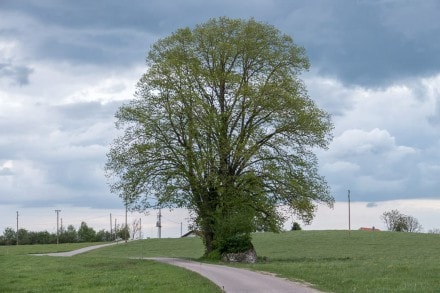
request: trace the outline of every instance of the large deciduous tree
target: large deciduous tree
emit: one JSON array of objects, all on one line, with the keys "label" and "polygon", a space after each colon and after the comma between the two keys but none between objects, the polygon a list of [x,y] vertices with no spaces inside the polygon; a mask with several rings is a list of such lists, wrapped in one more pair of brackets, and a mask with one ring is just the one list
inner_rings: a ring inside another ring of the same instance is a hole
[{"label": "large deciduous tree", "polygon": [[255,21],[218,18],[192,28],[183,28],[154,44],[147,57],[147,71],[139,81],[135,99],[120,108],[116,115],[119,127],[125,133],[116,140],[108,155],[107,170],[113,192],[118,193],[131,208],[142,210],[154,207],[186,207],[193,212],[195,225],[201,230],[207,253],[219,251],[237,238],[250,239],[249,235],[257,226],[276,231],[281,227],[285,216],[280,207],[287,209],[308,222],[313,218],[317,202],[333,205],[326,182],[317,172],[317,162],[313,149],[326,148],[331,139],[332,124],[328,114],[317,107],[309,97],[299,74],[310,66],[303,48],[296,45],[293,40],[272,26]]}]

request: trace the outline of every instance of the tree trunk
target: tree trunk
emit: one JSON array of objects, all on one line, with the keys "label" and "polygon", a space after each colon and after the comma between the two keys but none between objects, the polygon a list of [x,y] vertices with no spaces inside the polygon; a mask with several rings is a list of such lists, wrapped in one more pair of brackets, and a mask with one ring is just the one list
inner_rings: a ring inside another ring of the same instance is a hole
[{"label": "tree trunk", "polygon": [[212,231],[212,229],[205,229],[207,228],[203,229],[203,239],[205,246],[205,255],[207,255],[213,251],[214,251],[215,247],[214,246],[214,234]]}]

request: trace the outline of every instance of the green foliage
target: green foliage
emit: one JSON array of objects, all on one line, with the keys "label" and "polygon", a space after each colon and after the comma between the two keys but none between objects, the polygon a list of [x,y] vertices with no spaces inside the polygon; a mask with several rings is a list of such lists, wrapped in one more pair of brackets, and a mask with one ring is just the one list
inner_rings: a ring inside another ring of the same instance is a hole
[{"label": "green foliage", "polygon": [[77,233],[78,235],[78,241],[81,242],[94,242],[96,238],[96,232],[93,228],[89,227],[88,226],[85,222],[81,222],[80,228],[79,228]]},{"label": "green foliage", "polygon": [[291,231],[297,231],[302,230],[302,229],[299,223],[295,222],[294,222],[292,226]]},{"label": "green foliage", "polygon": [[31,240],[31,244],[45,244],[56,243],[56,235],[57,234],[53,233],[52,234],[47,231],[40,231],[36,232],[30,232],[32,241]]},{"label": "green foliage", "polygon": [[11,245],[16,244],[16,233],[12,228],[8,227],[4,230],[2,239],[3,243],[3,244],[7,245]]},{"label": "green foliage", "polygon": [[201,260],[210,261],[217,261],[221,260],[221,256],[222,256],[219,250],[220,249],[215,249],[215,250],[208,252],[205,253],[201,259]]},{"label": "green foliage", "polygon": [[207,253],[219,249],[218,245],[228,239],[260,229],[278,231],[284,221],[283,214],[275,208],[283,204],[307,222],[313,219],[316,201],[332,205],[333,201],[324,178],[317,173],[317,159],[312,151],[318,148],[326,148],[331,138],[332,123],[328,114],[317,107],[309,97],[299,74],[310,66],[303,48],[297,46],[289,36],[284,35],[275,27],[252,20],[235,20],[224,17],[210,20],[192,29],[183,28],[154,44],[147,58],[148,69],[139,82],[135,100],[120,108],[116,115],[118,123],[124,134],[116,140],[108,155],[107,174],[113,181],[111,187],[132,209],[143,210],[152,207],[175,206],[190,208],[195,214],[195,224],[202,232]]},{"label": "green foliage", "polygon": [[59,242],[62,243],[74,243],[78,241],[78,235],[76,230],[74,226],[69,224],[66,230],[62,229],[61,230],[59,237]]},{"label": "green foliage", "polygon": [[[83,221],[80,228],[77,232],[74,226],[70,225],[65,229],[61,226],[59,233],[59,243],[92,242],[101,242],[114,240],[108,231],[100,230],[97,234],[94,229],[90,227]],[[52,244],[57,243],[57,235],[54,233],[50,233],[47,231],[36,231],[38,232],[30,231],[22,228],[18,230],[18,239],[19,245],[36,244]],[[15,245],[17,240],[17,234],[13,229],[8,227],[0,237],[0,245]],[[125,230],[122,230],[120,237],[124,240],[125,234]]]},{"label": "green foliage", "polygon": [[400,232],[421,232],[422,228],[417,219],[411,216],[405,215],[401,213],[397,210],[393,210],[382,213],[381,218],[386,224],[389,231]]},{"label": "green foliage", "polygon": [[103,229],[96,233],[96,236],[95,241],[98,242],[103,242],[112,241],[112,235],[107,231]]},{"label": "green foliage", "polygon": [[219,250],[220,254],[229,253],[236,253],[245,252],[250,250],[254,248],[251,241],[251,235],[249,234],[236,234],[227,238],[221,239],[218,250]]},{"label": "green foliage", "polygon": [[128,226],[122,225],[121,226],[118,230],[117,228],[116,237],[124,240],[129,240],[130,238],[130,234]]}]

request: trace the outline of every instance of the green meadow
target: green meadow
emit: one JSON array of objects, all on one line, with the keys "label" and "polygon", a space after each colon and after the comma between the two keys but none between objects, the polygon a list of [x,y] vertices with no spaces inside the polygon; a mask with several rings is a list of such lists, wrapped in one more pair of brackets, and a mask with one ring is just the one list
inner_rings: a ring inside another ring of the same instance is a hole
[{"label": "green meadow", "polygon": [[[125,256],[138,254],[135,247],[141,243],[148,245],[149,240],[125,244],[121,243],[102,253],[87,253],[71,257],[34,256],[27,253],[40,253],[68,251],[94,244],[89,243],[85,245],[78,244],[9,246],[0,246],[0,292],[221,292],[219,288],[209,281],[194,273],[180,268],[154,262],[129,259]],[[175,239],[172,249],[178,250],[179,239]]]},{"label": "green meadow", "polygon": [[[277,234],[271,233],[255,233],[252,239],[260,259],[257,264],[247,265],[236,265],[254,270],[271,272],[289,279],[312,284],[315,288],[329,292],[440,292],[440,235],[411,233],[352,231],[349,235],[348,231],[294,231]],[[0,246],[0,269],[1,273],[0,292],[171,292],[221,292],[215,285],[193,273],[180,268],[144,260],[129,258],[164,256],[197,259],[203,255],[203,246],[200,238],[187,238],[183,239],[151,239],[118,244],[68,258],[27,255],[31,253],[40,253],[73,250],[81,247],[81,244],[17,246]]]}]

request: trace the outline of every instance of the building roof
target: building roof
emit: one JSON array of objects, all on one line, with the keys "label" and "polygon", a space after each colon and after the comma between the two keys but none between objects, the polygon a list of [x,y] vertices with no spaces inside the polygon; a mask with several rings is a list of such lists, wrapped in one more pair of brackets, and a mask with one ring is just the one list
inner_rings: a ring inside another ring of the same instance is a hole
[{"label": "building roof", "polygon": [[376,228],[373,226],[372,228],[364,227],[359,228],[359,230],[368,231],[381,231],[381,230]]}]

